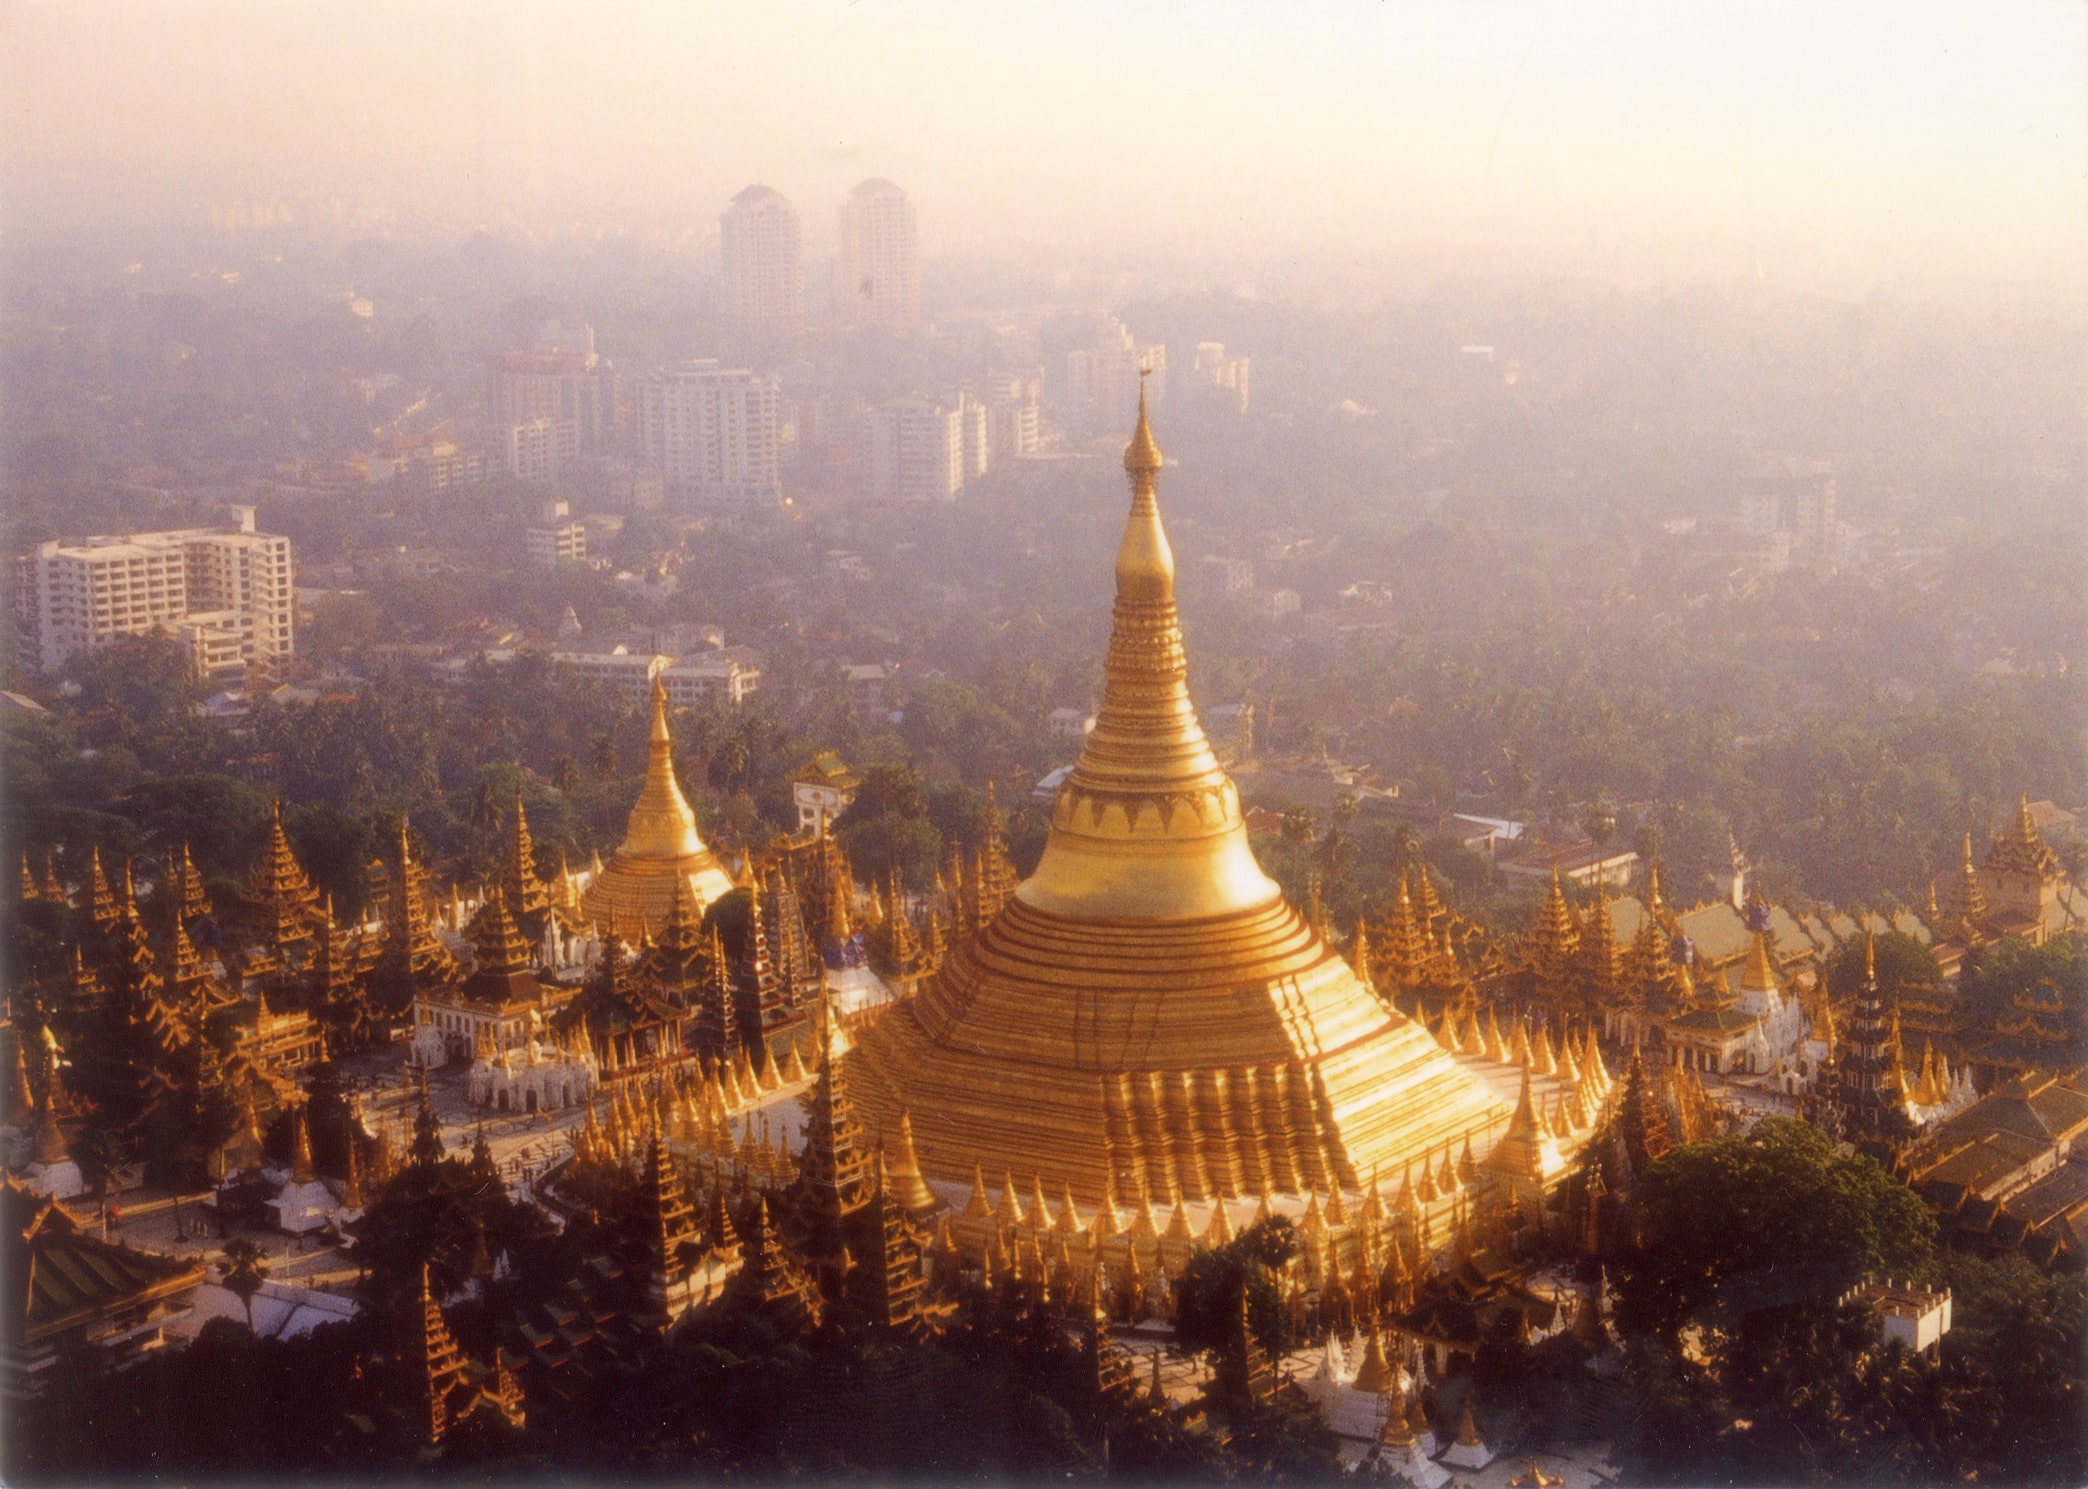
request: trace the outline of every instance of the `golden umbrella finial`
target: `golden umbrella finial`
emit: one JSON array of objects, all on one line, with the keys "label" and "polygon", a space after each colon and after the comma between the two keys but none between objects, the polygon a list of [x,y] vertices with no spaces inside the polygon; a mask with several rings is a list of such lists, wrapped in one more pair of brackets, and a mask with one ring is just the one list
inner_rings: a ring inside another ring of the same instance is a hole
[{"label": "golden umbrella finial", "polygon": [[1163,467],[1163,456],[1151,432],[1148,417],[1145,380],[1151,373],[1151,367],[1141,366],[1139,406],[1135,430],[1124,456],[1125,470],[1136,478],[1143,478],[1148,481]]}]

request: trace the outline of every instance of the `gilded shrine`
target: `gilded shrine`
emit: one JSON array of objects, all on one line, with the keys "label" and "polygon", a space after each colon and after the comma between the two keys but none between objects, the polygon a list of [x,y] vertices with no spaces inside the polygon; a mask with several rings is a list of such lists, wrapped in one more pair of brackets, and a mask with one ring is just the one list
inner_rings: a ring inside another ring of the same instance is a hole
[{"label": "gilded shrine", "polygon": [[1191,704],[1175,592],[1175,564],[1155,498],[1162,462],[1143,405],[1125,461],[1134,497],[1115,563],[1116,595],[1103,701],[1077,764],[1058,792],[1042,861],[993,918],[864,1035],[849,1061],[864,1125],[884,1140],[908,1113],[920,1165],[930,1178],[964,1183],[979,1169],[1035,1182],[1089,1205],[1147,1195],[1162,1201],[1359,1189],[1454,1141],[1489,1136],[1506,1123],[1509,1106],[1466,1073],[1421,1026],[1376,997],[1262,871],[1249,846],[1238,789],[1216,758]]}]

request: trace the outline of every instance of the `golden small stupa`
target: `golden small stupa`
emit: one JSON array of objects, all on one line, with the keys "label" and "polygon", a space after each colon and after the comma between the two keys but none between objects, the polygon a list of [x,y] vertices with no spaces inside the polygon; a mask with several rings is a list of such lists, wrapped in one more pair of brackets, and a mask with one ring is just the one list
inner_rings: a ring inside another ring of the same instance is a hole
[{"label": "golden small stupa", "polygon": [[1459,1069],[1425,1030],[1373,996],[1260,869],[1249,845],[1238,789],[1215,757],[1190,703],[1174,589],[1175,565],[1155,499],[1161,460],[1142,401],[1126,460],[1134,497],[1115,565],[1117,588],[1103,702],[1075,767],[1058,794],[1043,859],[995,918],[951,952],[939,972],[867,1030],[848,1060],[864,1126],[889,1139],[906,1113],[923,1172],[959,1184],[980,1168],[1072,1192],[1083,1205],[1149,1194],[1191,1200],[1359,1188],[1372,1169],[1391,1169],[1506,1117],[1507,1108]]},{"label": "golden small stupa", "polygon": [[633,938],[644,928],[664,926],[672,915],[679,880],[685,882],[701,909],[733,889],[733,880],[699,836],[695,816],[674,775],[665,689],[656,677],[653,684],[647,766],[641,791],[627,818],[626,838],[583,895],[581,914],[604,933]]}]

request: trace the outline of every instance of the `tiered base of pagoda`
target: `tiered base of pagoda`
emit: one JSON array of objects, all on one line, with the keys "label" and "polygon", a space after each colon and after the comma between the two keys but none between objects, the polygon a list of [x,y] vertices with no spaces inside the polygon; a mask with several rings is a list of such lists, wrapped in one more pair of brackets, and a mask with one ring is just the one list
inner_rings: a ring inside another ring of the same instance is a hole
[{"label": "tiered base of pagoda", "polygon": [[962,1183],[979,1167],[996,1182],[1005,1172],[1056,1195],[1069,1184],[1079,1204],[1179,1196],[1190,1200],[1360,1188],[1376,1173],[1395,1183],[1403,1167],[1468,1139],[1481,1155],[1511,1109],[1468,1076],[1419,1025],[1384,1005],[1280,897],[1248,911],[1203,919],[1113,920],[1061,917],[1017,898],[978,936],[954,950],[940,973],[869,1028],[850,1057],[850,1080],[872,1141],[910,1111],[916,1152],[929,1178]]},{"label": "tiered base of pagoda", "polygon": [[706,908],[736,886],[711,852],[706,851],[674,858],[617,853],[588,887],[582,896],[582,916],[604,935],[613,934],[634,942],[645,928],[657,934],[670,917],[675,898],[677,877],[685,877],[699,907]]}]

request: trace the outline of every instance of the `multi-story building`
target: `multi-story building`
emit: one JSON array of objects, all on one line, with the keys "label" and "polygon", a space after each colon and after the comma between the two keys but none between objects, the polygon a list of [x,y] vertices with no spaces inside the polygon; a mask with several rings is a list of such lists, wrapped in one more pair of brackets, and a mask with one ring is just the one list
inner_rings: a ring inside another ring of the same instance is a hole
[{"label": "multi-story building", "polygon": [[779,447],[781,398],[777,380],[748,370],[722,367],[713,359],[688,363],[676,371],[647,378],[640,385],[640,423],[645,459],[660,475],[666,490],[684,501],[777,506],[782,500]]},{"label": "multi-story building", "polygon": [[717,653],[699,654],[677,660],[657,674],[671,705],[678,708],[714,705],[737,708],[747,696],[758,689],[761,675],[758,667],[739,657]]},{"label": "multi-story building", "polygon": [[989,410],[986,405],[961,394],[956,411],[960,425],[962,479],[966,485],[985,477],[991,465],[990,424]]},{"label": "multi-story building", "polygon": [[509,475],[526,484],[546,485],[555,483],[573,467],[579,456],[578,423],[570,418],[536,418],[503,427],[497,432],[501,459]]},{"label": "multi-story building", "polygon": [[1041,438],[1039,412],[1040,378],[998,373],[979,384],[979,401],[985,406],[987,462],[990,466],[1039,452]]},{"label": "multi-story building", "polygon": [[634,698],[647,697],[657,677],[671,705],[678,708],[705,706],[714,703],[734,708],[759,687],[761,675],[757,659],[744,648],[715,648],[678,657],[652,652],[632,652],[620,647],[610,652],[587,653],[566,651],[552,653],[552,662],[617,688]]},{"label": "multi-story building", "polygon": [[869,417],[870,437],[871,492],[876,499],[911,502],[946,501],[959,494],[965,483],[965,424],[960,412],[919,398],[889,402],[872,410]]},{"label": "multi-story building", "polygon": [[1165,343],[1140,344],[1120,321],[1106,317],[1098,323],[1089,344],[1067,353],[1066,400],[1069,413],[1089,431],[1114,431],[1125,425],[1137,407],[1142,373],[1147,381],[1150,400],[1157,405],[1165,397],[1167,364]]},{"label": "multi-story building", "polygon": [[255,532],[252,508],[235,507],[228,526],[89,538],[75,545],[51,540],[17,559],[17,615],[23,641],[46,672],[58,672],[75,653],[97,647],[117,636],[166,632],[187,640],[199,675],[218,681],[252,663],[271,664],[294,653],[294,599],[289,538]]},{"label": "multi-story building", "polygon": [[496,442],[505,429],[539,420],[571,421],[576,449],[589,454],[612,447],[618,432],[618,388],[615,370],[597,356],[590,326],[568,327],[554,324],[542,328],[534,346],[507,351],[488,363],[486,387],[487,426]]},{"label": "multi-story building", "polygon": [[1237,412],[1245,413],[1249,403],[1251,379],[1251,359],[1241,356],[1228,356],[1222,342],[1202,342],[1197,345],[1193,366],[1195,376],[1214,387],[1223,388],[1235,396]]},{"label": "multi-story building", "polygon": [[583,562],[586,557],[586,528],[584,523],[576,520],[556,520],[528,527],[525,532],[525,549],[530,562],[546,567],[556,567],[561,564]]},{"label": "multi-story building", "polygon": [[838,317],[846,324],[881,327],[898,333],[914,329],[920,324],[920,282],[917,215],[906,192],[885,179],[870,179],[856,187],[840,210],[840,243],[835,291]]},{"label": "multi-story building", "polygon": [[801,224],[797,212],[787,199],[769,187],[754,184],[737,194],[720,221],[724,307],[728,317],[744,336],[760,339],[791,336],[802,330],[804,319],[804,280]]}]

